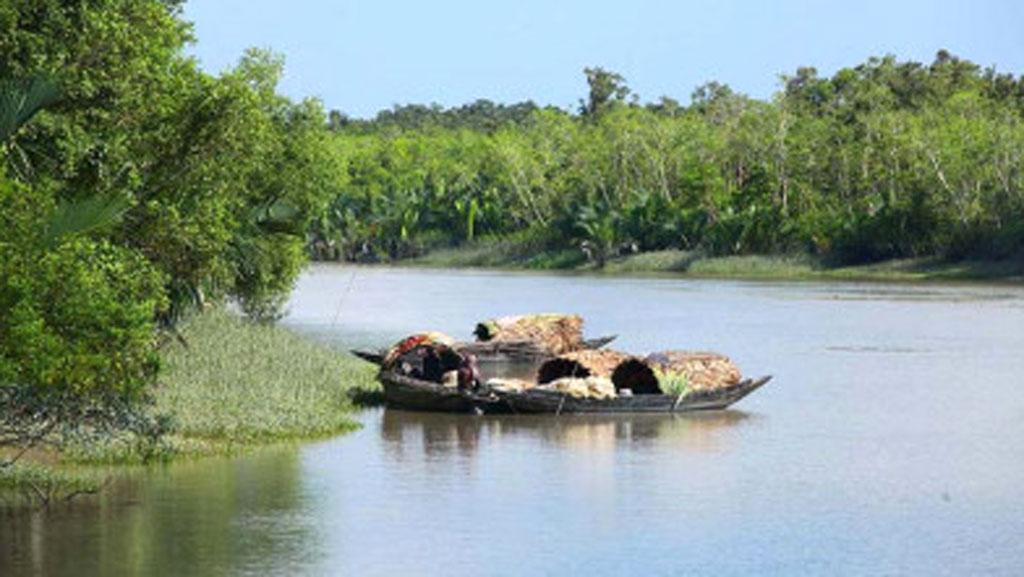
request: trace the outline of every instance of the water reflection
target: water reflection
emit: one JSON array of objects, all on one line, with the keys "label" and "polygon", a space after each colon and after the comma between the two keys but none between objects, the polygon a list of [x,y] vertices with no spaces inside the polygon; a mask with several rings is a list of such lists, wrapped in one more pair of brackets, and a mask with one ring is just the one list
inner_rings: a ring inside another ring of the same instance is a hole
[{"label": "water reflection", "polygon": [[729,441],[728,429],[742,425],[754,419],[746,413],[738,411],[723,411],[707,413],[645,415],[570,415],[558,417],[547,415],[482,416],[424,413],[388,409],[383,412],[381,432],[386,450],[397,459],[410,452],[436,456],[450,454],[471,457],[482,447],[490,447],[503,438],[533,439],[552,448],[598,452],[612,452],[657,443],[692,452],[719,452],[727,449]]},{"label": "water reflection", "polygon": [[0,575],[118,575],[141,574],[185,575],[202,566],[204,575],[275,573],[274,567],[295,566],[294,559],[309,552],[317,537],[301,520],[304,506],[298,453],[292,449],[268,451],[241,459],[208,460],[145,471],[114,481],[100,497],[79,500],[70,506],[47,511],[14,510],[0,525]]}]

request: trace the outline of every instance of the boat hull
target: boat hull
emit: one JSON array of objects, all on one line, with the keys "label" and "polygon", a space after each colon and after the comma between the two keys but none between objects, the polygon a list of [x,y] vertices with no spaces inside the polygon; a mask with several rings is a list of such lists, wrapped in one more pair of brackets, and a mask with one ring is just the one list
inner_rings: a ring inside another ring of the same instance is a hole
[{"label": "boat hull", "polygon": [[498,399],[507,406],[511,412],[529,414],[589,414],[632,413],[667,413],[716,410],[725,409],[767,383],[772,378],[768,376],[757,379],[748,379],[734,385],[718,389],[692,392],[681,396],[671,395],[639,395],[606,399],[578,398],[554,391],[539,390],[535,389],[519,393],[497,393]]},{"label": "boat hull", "polygon": [[496,397],[476,394],[439,384],[400,375],[387,371],[382,371],[378,376],[383,387],[385,400],[388,406],[407,410],[460,413],[479,413],[498,402]]},{"label": "boat hull", "polygon": [[748,379],[731,386],[713,390],[695,391],[681,396],[667,395],[639,395],[609,399],[576,398],[562,393],[535,389],[519,393],[473,393],[384,371],[379,376],[388,406],[408,410],[465,413],[581,414],[646,413],[668,413],[725,409],[767,383],[771,378]]}]

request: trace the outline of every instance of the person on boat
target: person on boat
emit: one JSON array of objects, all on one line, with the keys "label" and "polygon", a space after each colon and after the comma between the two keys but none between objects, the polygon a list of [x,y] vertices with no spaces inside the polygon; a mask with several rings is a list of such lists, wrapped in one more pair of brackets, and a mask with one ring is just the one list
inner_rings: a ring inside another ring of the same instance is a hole
[{"label": "person on boat", "polygon": [[476,390],[481,385],[481,377],[477,358],[475,354],[467,353],[459,356],[461,357],[459,366],[457,370],[458,376],[458,389],[468,391]]},{"label": "person on boat", "polygon": [[423,347],[418,347],[415,351],[421,358],[421,371],[419,375],[414,375],[418,378],[433,382],[440,382],[445,372],[442,367],[442,359],[435,347],[427,346]]}]

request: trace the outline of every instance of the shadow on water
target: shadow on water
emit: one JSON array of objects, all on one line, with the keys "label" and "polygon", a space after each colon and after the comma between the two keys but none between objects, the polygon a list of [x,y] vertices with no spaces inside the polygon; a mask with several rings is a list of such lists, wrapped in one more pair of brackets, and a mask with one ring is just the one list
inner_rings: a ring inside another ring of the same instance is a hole
[{"label": "shadow on water", "polygon": [[349,399],[352,404],[357,407],[366,409],[384,406],[386,401],[383,390],[377,389],[362,389],[358,388],[352,390],[347,393]]},{"label": "shadow on water", "polygon": [[646,415],[530,415],[474,416],[451,414],[425,413],[386,409],[383,413],[381,431],[385,446],[392,456],[399,458],[407,451],[437,456],[452,454],[470,457],[482,449],[488,450],[502,439],[529,439],[551,448],[610,452],[631,449],[655,443],[670,444],[682,450],[697,452],[718,452],[727,441],[726,430],[755,421],[757,417],[738,411],[722,411],[706,413]]}]

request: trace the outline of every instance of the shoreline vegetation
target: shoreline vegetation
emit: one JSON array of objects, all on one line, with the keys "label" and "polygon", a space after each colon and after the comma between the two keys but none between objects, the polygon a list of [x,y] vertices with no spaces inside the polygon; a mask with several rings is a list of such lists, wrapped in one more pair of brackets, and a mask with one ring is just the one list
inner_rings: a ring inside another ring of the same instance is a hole
[{"label": "shoreline vegetation", "polygon": [[[331,145],[343,170],[337,175],[344,193],[332,200],[326,214],[311,225],[309,249],[315,259],[359,262],[454,261],[546,268],[685,270],[691,274],[728,274],[752,264],[756,275],[829,276],[989,277],[1024,259],[1024,80],[939,50],[931,63],[903,61],[886,54],[824,76],[808,66],[781,77],[779,89],[771,99],[753,99],[715,81],[694,89],[688,104],[666,97],[645,103],[618,73],[600,68],[584,69],[589,90],[575,111],[526,103],[510,106],[480,101],[461,107],[401,105],[365,121],[330,113]],[[509,255],[489,254],[487,238],[507,248]]]},{"label": "shoreline vegetation", "polygon": [[590,261],[580,251],[566,250],[525,253],[500,242],[479,242],[468,246],[435,250],[420,256],[389,263],[399,267],[426,268],[454,268],[532,271],[561,271],[613,276],[635,274],[671,275],[686,278],[709,278],[755,280],[916,282],[937,281],[983,281],[1024,282],[1024,259],[950,261],[939,257],[894,259],[867,264],[835,266],[820,258],[804,254],[710,256],[698,251],[668,249],[625,255],[607,259],[601,267]]},{"label": "shoreline vegetation", "polygon": [[181,325],[181,339],[165,346],[164,367],[146,411],[169,418],[169,430],[152,443],[127,431],[29,452],[13,466],[0,468],[0,504],[50,505],[99,490],[118,467],[241,453],[275,444],[312,440],[352,431],[360,426],[351,416],[361,400],[371,396],[379,389],[372,366],[284,328],[254,323],[224,310],[210,310],[189,319]]}]

